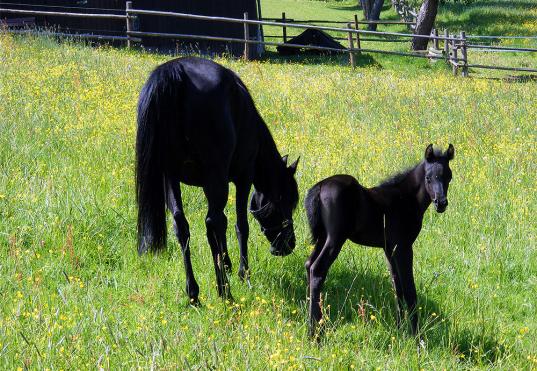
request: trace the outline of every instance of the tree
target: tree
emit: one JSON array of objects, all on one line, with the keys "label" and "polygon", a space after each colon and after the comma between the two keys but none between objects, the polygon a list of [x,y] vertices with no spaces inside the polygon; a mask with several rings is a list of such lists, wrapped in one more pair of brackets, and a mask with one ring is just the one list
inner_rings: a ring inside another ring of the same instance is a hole
[{"label": "tree", "polygon": [[[385,0],[360,0],[361,5],[364,13],[364,19],[372,21],[378,21],[380,18],[380,14]],[[368,24],[368,30],[376,31],[377,27],[377,24]]]},{"label": "tree", "polygon": [[[436,18],[438,7],[439,0],[425,0],[421,6],[417,18],[414,34],[421,35],[430,35]],[[428,38],[418,37],[414,37],[412,41],[412,50],[423,50],[427,49],[427,45],[429,40]]]}]

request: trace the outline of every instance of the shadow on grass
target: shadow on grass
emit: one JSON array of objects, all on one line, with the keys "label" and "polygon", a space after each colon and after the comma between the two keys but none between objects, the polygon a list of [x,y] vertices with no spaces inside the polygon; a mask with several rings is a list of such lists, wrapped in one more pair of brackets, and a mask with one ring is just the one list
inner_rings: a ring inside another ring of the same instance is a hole
[{"label": "shadow on grass", "polygon": [[[387,268],[385,274],[371,273],[366,267],[353,264],[357,269],[350,270],[335,266],[330,271],[322,292],[324,317],[327,321],[327,330],[335,329],[346,323],[354,323],[359,326],[371,321],[370,315],[374,315],[390,336],[400,332],[410,336],[408,321],[405,320],[403,330],[397,330],[395,315],[396,311],[395,298]],[[438,303],[426,296],[426,289],[418,288],[419,319],[421,335],[428,349],[447,349],[458,357],[461,362],[473,365],[493,365],[508,353],[507,349],[496,339],[494,325],[484,321],[475,328],[460,328],[446,317],[437,315],[445,312]],[[294,269],[285,269],[285,274],[280,275],[276,272],[265,272],[269,281],[278,283],[273,286],[286,301],[297,303],[299,307],[307,308],[306,293],[306,277],[305,268],[297,269],[293,262]],[[386,351],[390,342],[386,343]],[[303,320],[307,324],[307,317]]]},{"label": "shadow on grass", "polygon": [[[265,54],[261,60],[271,63],[278,64],[295,63],[307,65],[330,65],[334,66],[349,65],[349,57],[347,53],[334,54],[330,55],[317,55],[319,54],[305,52],[298,55],[288,56],[283,56],[276,52],[270,51],[266,51]],[[376,67],[381,68],[381,65],[376,61],[374,57],[368,54],[363,53],[360,55],[355,55],[355,62],[357,67]]]}]

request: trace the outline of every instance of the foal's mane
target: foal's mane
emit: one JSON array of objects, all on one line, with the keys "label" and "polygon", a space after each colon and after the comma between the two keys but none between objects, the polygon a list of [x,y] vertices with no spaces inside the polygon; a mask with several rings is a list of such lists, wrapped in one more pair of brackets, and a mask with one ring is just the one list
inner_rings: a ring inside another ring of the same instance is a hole
[{"label": "foal's mane", "polygon": [[[393,175],[387,178],[381,182],[378,186],[379,187],[394,186],[399,184],[406,178],[408,174],[414,171],[417,167],[421,165],[423,161],[422,161],[417,164]],[[441,150],[435,148],[434,151],[434,156],[437,158],[444,156],[444,155]]]},{"label": "foal's mane", "polygon": [[381,182],[378,186],[379,187],[394,186],[399,184],[406,178],[408,174],[415,170],[421,163],[421,162],[413,166],[395,174],[387,178]]}]

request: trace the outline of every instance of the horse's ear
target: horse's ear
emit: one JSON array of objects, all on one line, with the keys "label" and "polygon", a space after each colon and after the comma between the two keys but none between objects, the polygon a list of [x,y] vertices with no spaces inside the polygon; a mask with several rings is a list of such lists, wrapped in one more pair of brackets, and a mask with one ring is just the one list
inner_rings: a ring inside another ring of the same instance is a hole
[{"label": "horse's ear", "polygon": [[434,158],[435,158],[433,146],[434,145],[430,144],[426,148],[424,157],[426,161],[431,162],[433,162]]},{"label": "horse's ear", "polygon": [[447,150],[446,149],[445,155],[447,156],[448,160],[453,160],[454,156],[454,150],[455,152],[454,146],[450,143]]},{"label": "horse's ear", "polygon": [[282,155],[282,160],[287,166],[288,156],[288,155],[284,155],[283,157]]},{"label": "horse's ear", "polygon": [[296,161],[291,164],[288,168],[289,169],[290,169],[293,175],[295,174],[299,160],[300,160],[300,156],[299,156]]}]

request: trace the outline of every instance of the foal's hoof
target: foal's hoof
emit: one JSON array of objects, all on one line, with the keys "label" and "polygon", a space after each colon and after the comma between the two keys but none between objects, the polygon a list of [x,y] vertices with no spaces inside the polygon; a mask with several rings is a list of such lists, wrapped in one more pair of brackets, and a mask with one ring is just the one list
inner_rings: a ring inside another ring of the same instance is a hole
[{"label": "foal's hoof", "polygon": [[196,297],[194,298],[190,298],[189,305],[190,306],[196,307],[200,307],[201,305],[201,304],[198,298]]}]

